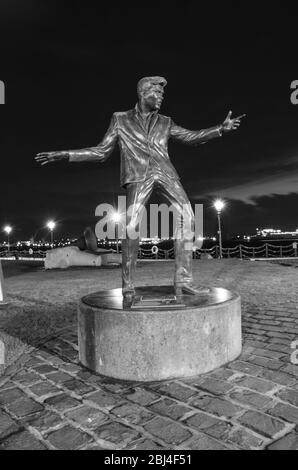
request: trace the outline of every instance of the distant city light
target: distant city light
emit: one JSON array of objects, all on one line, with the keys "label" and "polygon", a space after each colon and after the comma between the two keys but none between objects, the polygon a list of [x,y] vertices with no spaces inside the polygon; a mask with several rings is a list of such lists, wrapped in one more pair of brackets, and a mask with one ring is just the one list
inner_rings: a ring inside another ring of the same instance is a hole
[{"label": "distant city light", "polygon": [[221,212],[224,209],[225,205],[224,201],[223,201],[219,199],[214,202],[214,206],[217,211],[217,212]]},{"label": "distant city light", "polygon": [[[287,231],[283,231],[279,229],[274,229],[268,228],[270,229],[259,229],[258,228],[256,237],[262,237],[267,238],[271,236],[272,237],[278,237],[283,236],[283,237],[287,236],[292,237],[297,237],[298,231],[294,232]],[[252,238],[255,238],[255,236],[252,236]]]}]

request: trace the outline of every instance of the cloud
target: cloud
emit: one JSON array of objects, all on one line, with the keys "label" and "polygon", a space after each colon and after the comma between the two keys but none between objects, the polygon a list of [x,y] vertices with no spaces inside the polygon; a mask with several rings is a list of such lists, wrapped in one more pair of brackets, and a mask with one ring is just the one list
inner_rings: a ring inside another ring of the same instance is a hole
[{"label": "cloud", "polygon": [[[220,196],[226,198],[233,200],[240,200],[248,204],[257,205],[257,199],[263,196],[278,195],[287,195],[293,193],[298,193],[298,174],[288,174],[281,176],[273,176],[260,179],[254,182],[251,182],[234,186],[220,190]],[[219,196],[219,191],[209,192],[210,196]]]}]

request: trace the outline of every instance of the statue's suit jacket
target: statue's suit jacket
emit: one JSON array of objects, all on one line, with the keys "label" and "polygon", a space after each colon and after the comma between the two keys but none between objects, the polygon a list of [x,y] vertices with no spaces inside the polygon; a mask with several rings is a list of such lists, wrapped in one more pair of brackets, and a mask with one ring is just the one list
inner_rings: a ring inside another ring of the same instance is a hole
[{"label": "statue's suit jacket", "polygon": [[207,129],[196,131],[188,130],[176,125],[171,118],[154,112],[148,129],[146,129],[139,115],[137,104],[134,109],[124,112],[117,112],[113,114],[110,125],[101,143],[96,146],[78,151],[70,151],[69,162],[94,161],[104,162],[109,157],[117,142],[120,148],[121,160],[120,182],[123,187],[129,183],[145,181],[149,165],[151,158],[156,162],[161,170],[170,177],[176,179],[180,179],[170,160],[168,153],[168,140],[172,138],[188,144],[194,145],[204,143],[214,138],[221,136],[221,126],[217,126]]}]

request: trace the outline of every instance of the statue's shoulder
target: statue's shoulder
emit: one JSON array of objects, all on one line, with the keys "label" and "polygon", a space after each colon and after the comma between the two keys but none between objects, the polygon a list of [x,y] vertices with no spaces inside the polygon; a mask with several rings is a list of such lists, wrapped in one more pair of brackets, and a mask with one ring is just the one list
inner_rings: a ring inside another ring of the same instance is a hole
[{"label": "statue's shoulder", "polygon": [[171,117],[160,114],[159,115],[160,119],[161,119],[166,123],[170,123],[171,121]]},{"label": "statue's shoulder", "polygon": [[133,109],[129,109],[131,110],[116,112],[114,112],[115,117],[118,118],[123,118],[130,117],[133,113],[134,110]]}]

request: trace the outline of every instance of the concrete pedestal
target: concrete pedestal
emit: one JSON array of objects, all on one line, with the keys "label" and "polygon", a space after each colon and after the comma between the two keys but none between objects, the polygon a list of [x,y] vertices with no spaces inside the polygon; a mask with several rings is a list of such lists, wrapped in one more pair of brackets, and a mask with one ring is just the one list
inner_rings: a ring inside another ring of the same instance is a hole
[{"label": "concrete pedestal", "polygon": [[241,306],[240,297],[224,289],[212,289],[209,294],[201,296],[184,295],[177,299],[175,305],[153,308],[146,300],[173,297],[174,292],[171,286],[137,288],[137,294],[145,300],[146,308],[137,307],[132,309],[123,305],[122,289],[117,289],[91,294],[81,300],[78,311],[79,329],[79,350],[81,363],[88,368],[102,375],[117,379],[142,382],[194,376],[211,371],[237,358],[241,352]]}]

